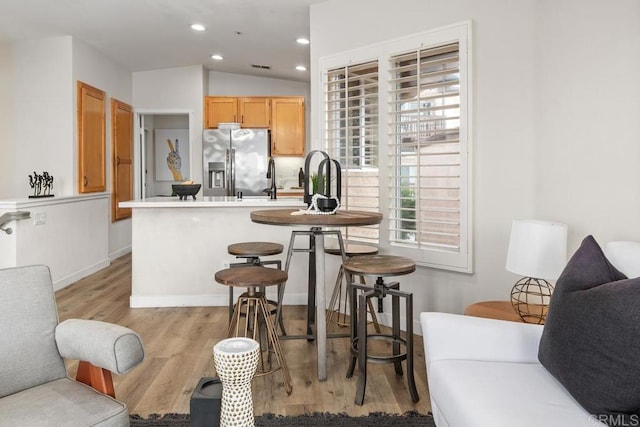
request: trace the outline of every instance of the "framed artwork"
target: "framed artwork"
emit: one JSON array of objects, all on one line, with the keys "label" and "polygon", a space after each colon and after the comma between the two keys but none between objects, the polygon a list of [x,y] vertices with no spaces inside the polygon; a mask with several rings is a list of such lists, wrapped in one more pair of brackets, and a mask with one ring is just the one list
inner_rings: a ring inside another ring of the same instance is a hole
[{"label": "framed artwork", "polygon": [[155,177],[156,181],[176,181],[180,182],[189,179],[190,175],[190,151],[188,129],[155,129],[154,133],[155,153]]}]

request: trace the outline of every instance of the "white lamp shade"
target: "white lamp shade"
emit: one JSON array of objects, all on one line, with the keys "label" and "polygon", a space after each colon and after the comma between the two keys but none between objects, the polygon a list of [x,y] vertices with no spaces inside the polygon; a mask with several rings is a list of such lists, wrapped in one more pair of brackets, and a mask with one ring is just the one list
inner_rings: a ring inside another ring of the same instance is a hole
[{"label": "white lamp shade", "polygon": [[527,277],[551,280],[557,279],[566,265],[567,259],[567,224],[535,220],[513,220],[506,265],[506,270]]}]

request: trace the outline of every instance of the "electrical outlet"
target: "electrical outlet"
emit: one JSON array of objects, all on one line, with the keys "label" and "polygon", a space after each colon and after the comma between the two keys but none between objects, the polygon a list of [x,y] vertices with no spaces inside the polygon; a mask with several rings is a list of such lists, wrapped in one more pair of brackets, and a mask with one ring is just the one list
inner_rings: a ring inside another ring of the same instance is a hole
[{"label": "electrical outlet", "polygon": [[34,225],[42,225],[46,224],[46,212],[38,212],[34,213]]}]

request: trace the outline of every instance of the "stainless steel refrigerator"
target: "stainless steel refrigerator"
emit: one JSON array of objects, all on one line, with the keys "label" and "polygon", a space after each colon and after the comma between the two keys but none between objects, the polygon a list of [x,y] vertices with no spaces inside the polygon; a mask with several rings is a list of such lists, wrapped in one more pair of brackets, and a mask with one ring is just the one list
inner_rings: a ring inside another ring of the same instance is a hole
[{"label": "stainless steel refrigerator", "polygon": [[246,196],[265,195],[264,191],[268,186],[268,181],[266,177],[270,148],[269,131],[265,129],[247,129],[243,128],[234,130],[218,129],[205,129],[203,133],[204,196],[231,196],[241,192]]}]

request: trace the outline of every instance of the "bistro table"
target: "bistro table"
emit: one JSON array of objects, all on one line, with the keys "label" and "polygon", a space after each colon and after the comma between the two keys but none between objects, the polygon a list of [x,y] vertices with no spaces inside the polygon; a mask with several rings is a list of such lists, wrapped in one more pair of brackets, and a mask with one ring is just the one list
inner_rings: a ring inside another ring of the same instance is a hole
[{"label": "bistro table", "polygon": [[270,225],[294,226],[295,225],[312,227],[312,230],[316,230],[315,237],[315,252],[316,316],[317,366],[319,380],[323,381],[327,379],[326,362],[326,345],[327,341],[326,322],[325,258],[324,241],[324,235],[320,227],[324,226],[335,227],[356,226],[375,225],[380,223],[383,217],[381,213],[350,210],[338,210],[335,214],[327,215],[308,214],[298,215],[291,215],[299,209],[254,210],[250,215],[253,222]]}]

